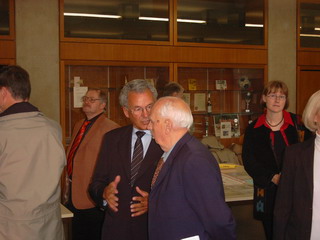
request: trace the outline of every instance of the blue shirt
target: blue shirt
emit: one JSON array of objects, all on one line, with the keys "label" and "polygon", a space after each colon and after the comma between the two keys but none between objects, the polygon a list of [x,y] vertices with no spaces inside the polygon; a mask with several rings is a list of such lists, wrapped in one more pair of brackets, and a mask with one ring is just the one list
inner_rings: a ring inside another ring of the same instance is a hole
[{"label": "blue shirt", "polygon": [[141,138],[143,146],[143,156],[144,158],[149,146],[152,139],[152,136],[150,130],[140,130],[134,127],[132,133],[131,150],[131,162],[132,160],[134,150],[134,146],[137,139],[136,131],[141,131],[145,132],[145,135]]}]

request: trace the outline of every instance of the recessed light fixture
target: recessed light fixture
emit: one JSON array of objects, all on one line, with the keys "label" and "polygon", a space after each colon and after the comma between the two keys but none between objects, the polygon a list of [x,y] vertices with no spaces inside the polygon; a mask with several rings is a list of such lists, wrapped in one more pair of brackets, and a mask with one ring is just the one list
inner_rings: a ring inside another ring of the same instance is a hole
[{"label": "recessed light fixture", "polygon": [[105,18],[118,19],[122,17],[118,15],[112,15],[100,14],[96,14],[80,13],[64,13],[64,16],[68,16],[85,17],[101,18]]},{"label": "recessed light fixture", "polygon": [[265,26],[262,24],[251,24],[247,23],[246,22],[245,27],[260,27],[261,28]]},{"label": "recessed light fixture", "polygon": [[[100,18],[104,18],[119,19],[123,17],[119,15],[114,15],[98,14],[80,13],[72,13],[66,12],[65,11],[64,16],[79,17],[85,17]],[[152,17],[145,17],[141,16],[143,17],[139,17],[139,20],[152,21],[169,21],[169,19],[168,18]],[[207,22],[203,20],[184,19],[177,19],[177,22],[192,23],[204,24]]]},{"label": "recessed light fixture", "polygon": [[300,34],[301,37],[320,37],[320,35],[314,34]]}]

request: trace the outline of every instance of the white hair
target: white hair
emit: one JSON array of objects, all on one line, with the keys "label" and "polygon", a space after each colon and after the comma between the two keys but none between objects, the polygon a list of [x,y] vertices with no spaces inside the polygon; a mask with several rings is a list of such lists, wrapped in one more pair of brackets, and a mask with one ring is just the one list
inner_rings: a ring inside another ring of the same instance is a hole
[{"label": "white hair", "polygon": [[309,99],[306,105],[302,116],[304,124],[310,131],[315,132],[320,127],[316,125],[318,124],[319,126],[319,123],[314,122],[315,117],[320,111],[320,90],[319,90],[313,94]]},{"label": "white hair", "polygon": [[185,128],[189,129],[193,123],[193,118],[192,113],[188,105],[184,102],[182,103],[185,104],[185,107],[181,108],[176,104],[174,103],[178,100],[177,99],[176,97],[163,97],[162,100],[165,100],[165,103],[159,107],[159,114],[161,117],[170,119],[173,123],[173,127],[176,127]]}]

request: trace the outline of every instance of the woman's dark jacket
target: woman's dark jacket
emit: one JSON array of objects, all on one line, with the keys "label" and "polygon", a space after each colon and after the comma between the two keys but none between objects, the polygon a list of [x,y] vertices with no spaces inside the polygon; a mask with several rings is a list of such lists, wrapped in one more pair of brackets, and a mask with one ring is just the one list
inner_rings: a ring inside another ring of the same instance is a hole
[{"label": "woman's dark jacket", "polygon": [[[272,177],[276,174],[280,173],[281,167],[277,163],[270,136],[272,130],[264,124],[261,124],[263,116],[260,116],[257,120],[253,121],[247,128],[245,134],[242,153],[242,157],[244,162],[244,166],[249,175],[253,178],[254,184],[260,187],[267,187],[271,182]],[[288,141],[289,145],[291,145],[298,142],[298,136],[297,129],[295,125],[296,116],[284,111],[284,115],[285,113],[289,119],[285,119],[284,125],[287,124],[287,128],[283,130],[286,137]]]},{"label": "woman's dark jacket", "polygon": [[[273,148],[271,137],[273,133],[269,126],[265,122],[265,115],[262,115],[248,126],[245,133],[242,154],[245,169],[249,175],[253,178],[254,185],[261,188],[272,188],[268,194],[268,200],[271,205],[268,210],[267,216],[272,217],[274,198],[275,200],[276,186],[271,181],[274,175],[281,172],[282,159],[277,162]],[[297,129],[302,129],[301,124],[297,123],[297,118],[294,114],[283,111],[284,115],[284,122],[280,130],[287,142],[287,145],[291,145],[299,142],[298,133]]]}]

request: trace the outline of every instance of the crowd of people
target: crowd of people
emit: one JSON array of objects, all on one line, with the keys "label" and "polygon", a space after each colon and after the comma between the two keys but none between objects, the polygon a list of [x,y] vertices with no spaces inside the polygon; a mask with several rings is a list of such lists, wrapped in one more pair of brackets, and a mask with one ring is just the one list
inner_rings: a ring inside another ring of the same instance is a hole
[{"label": "crowd of people", "polygon": [[[184,88],[176,83],[167,84],[160,99],[154,86],[146,80],[136,79],[125,84],[120,93],[119,102],[125,116],[132,123],[121,127],[106,117],[107,95],[102,89],[90,88],[82,98],[84,118],[75,124],[71,141],[65,154],[60,125],[45,117],[43,113],[29,102],[31,87],[28,73],[19,66],[9,66],[2,69],[0,75],[0,239],[52,239],[64,239],[60,210],[60,200],[74,215],[72,222],[72,236],[74,240],[142,240],[205,239],[236,240],[236,222],[229,207],[226,203],[220,169],[216,160],[207,147],[190,134],[193,118],[190,108],[182,98]],[[311,96],[305,108],[302,118],[285,110],[289,107],[288,88],[282,81],[269,81],[262,93],[261,104],[264,113],[247,126],[244,138],[242,156],[245,169],[254,181],[253,216],[262,222],[267,240],[276,239],[320,239],[320,206],[320,119],[320,89]]]}]

